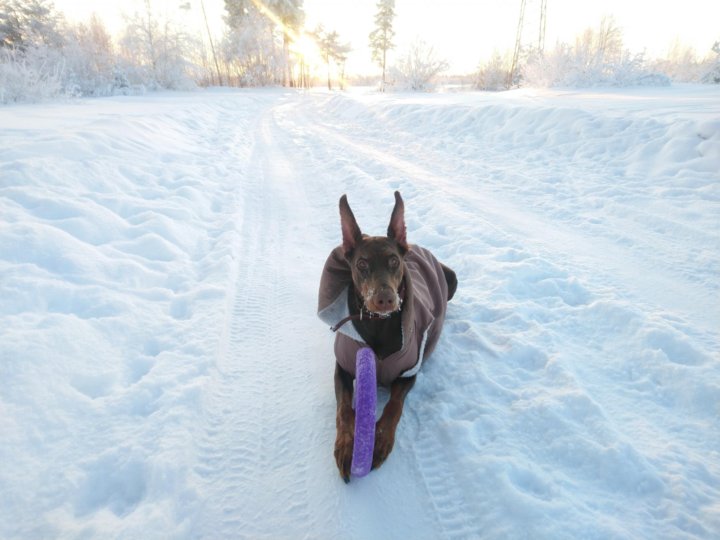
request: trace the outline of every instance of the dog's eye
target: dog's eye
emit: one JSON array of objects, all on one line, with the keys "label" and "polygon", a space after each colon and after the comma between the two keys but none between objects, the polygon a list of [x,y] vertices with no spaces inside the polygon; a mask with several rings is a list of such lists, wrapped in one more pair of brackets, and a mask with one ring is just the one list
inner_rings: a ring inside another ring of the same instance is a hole
[{"label": "dog's eye", "polygon": [[361,271],[367,271],[368,269],[368,262],[364,259],[359,259],[356,264],[356,267]]},{"label": "dog's eye", "polygon": [[398,267],[400,262],[398,257],[394,256],[390,258],[388,263],[390,268],[393,269],[397,268]]}]

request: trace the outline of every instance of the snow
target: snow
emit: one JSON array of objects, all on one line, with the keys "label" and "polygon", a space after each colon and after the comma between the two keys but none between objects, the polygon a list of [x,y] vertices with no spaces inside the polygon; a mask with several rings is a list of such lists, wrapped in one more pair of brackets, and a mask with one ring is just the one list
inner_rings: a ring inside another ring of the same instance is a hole
[{"label": "snow", "polygon": [[[407,95],[300,93],[277,90],[211,91],[110,98],[0,108],[0,538],[717,538],[720,534],[720,276],[720,88],[694,86],[656,88]],[[333,335],[315,316],[318,280],[325,258],[340,239],[337,199],[345,192],[365,233],[383,234],[397,188],[404,196],[409,241],[427,247],[458,273],[460,283],[438,347],[423,367],[407,400],[393,452],[382,468],[345,486],[334,465]]]}]

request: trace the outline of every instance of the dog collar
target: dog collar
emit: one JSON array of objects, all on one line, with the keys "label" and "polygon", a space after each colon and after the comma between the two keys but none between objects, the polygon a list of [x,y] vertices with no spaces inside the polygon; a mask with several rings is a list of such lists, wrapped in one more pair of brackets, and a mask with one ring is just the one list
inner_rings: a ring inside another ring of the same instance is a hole
[{"label": "dog collar", "polygon": [[345,324],[351,320],[384,320],[390,318],[395,313],[401,312],[401,309],[391,312],[381,314],[368,311],[363,307],[360,312],[360,313],[348,316],[344,318],[335,325],[331,327],[331,331],[335,332],[341,328]]},{"label": "dog collar", "polygon": [[379,313],[368,311],[363,302],[360,313],[347,316],[330,328],[332,332],[337,332],[343,325],[352,320],[382,320],[389,319],[394,313],[398,313],[402,311],[402,307],[405,297],[405,282],[404,278],[398,290],[399,304],[398,310],[391,312],[383,313]]}]

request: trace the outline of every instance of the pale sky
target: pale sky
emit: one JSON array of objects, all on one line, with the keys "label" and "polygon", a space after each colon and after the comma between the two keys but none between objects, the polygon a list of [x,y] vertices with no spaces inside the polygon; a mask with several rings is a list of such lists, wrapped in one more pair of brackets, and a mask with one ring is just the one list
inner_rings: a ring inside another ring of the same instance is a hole
[{"label": "pale sky", "polygon": [[[720,0],[547,0],[546,48],[551,48],[558,40],[569,42],[588,27],[597,28],[603,16],[612,16],[623,31],[625,47],[634,52],[646,51],[650,57],[664,56],[675,40],[692,47],[702,56],[708,53],[714,41],[720,40]],[[521,0],[396,0],[396,48],[393,54],[398,55],[415,39],[419,38],[433,46],[438,55],[449,61],[453,73],[472,72],[496,50],[502,53],[513,49]],[[353,49],[347,64],[347,74],[375,73],[367,44],[376,8],[376,0],[305,0],[306,25],[312,29],[320,22],[329,30],[336,30],[343,41],[350,42]],[[86,0],[55,0],[55,5],[72,19],[85,19],[95,10],[113,32],[122,27],[121,13],[141,9],[144,4],[141,0],[109,0],[93,3]],[[153,9],[172,14],[184,13],[184,22],[201,30],[200,0],[189,0],[193,10],[183,13],[176,8],[187,0],[152,0]],[[523,38],[529,43],[537,42],[540,0],[527,0]],[[223,0],[204,0],[214,33],[220,35],[222,31]]]}]

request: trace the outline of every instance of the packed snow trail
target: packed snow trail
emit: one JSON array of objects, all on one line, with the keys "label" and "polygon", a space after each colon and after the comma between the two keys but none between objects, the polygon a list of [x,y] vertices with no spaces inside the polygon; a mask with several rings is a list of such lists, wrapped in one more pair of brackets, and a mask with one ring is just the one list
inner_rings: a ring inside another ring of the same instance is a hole
[{"label": "packed snow trail", "polygon": [[[78,104],[29,106],[0,110],[0,293],[4,300],[0,314],[0,427],[6,439],[0,450],[0,537],[239,538],[713,538],[720,535],[719,318],[718,314],[720,105],[716,89],[636,90],[635,95],[526,93],[413,96],[343,95],[264,91],[216,92],[83,101]],[[407,400],[393,452],[382,468],[345,486],[334,465],[333,335],[315,316],[318,280],[325,258],[340,239],[337,199],[346,192],[363,232],[383,234],[397,188],[405,199],[409,241],[428,247],[458,273],[460,284],[441,341]]]},{"label": "packed snow trail", "polygon": [[265,111],[253,129],[256,136],[247,169],[239,187],[243,194],[238,224],[240,241],[233,298],[229,307],[216,367],[212,371],[202,416],[206,429],[199,447],[198,490],[203,503],[190,533],[205,538],[274,538],[282,536],[378,538],[404,512],[413,524],[406,529],[417,537],[424,535],[443,536],[441,531],[414,515],[434,516],[428,499],[415,500],[402,492],[424,493],[423,478],[405,470],[406,479],[390,478],[391,490],[379,489],[368,499],[366,487],[360,500],[341,483],[332,458],[334,439],[334,409],[332,336],[323,331],[315,315],[318,276],[315,272],[336,241],[321,239],[313,218],[317,214],[309,201],[321,201],[334,218],[337,193],[329,186],[309,180],[307,171],[297,165],[300,154],[296,145],[276,124],[274,110]]},{"label": "packed snow trail", "polygon": [[[206,430],[200,448],[198,472],[203,482],[202,491],[203,510],[193,532],[202,537],[231,537],[240,530],[249,537],[260,537],[269,532],[265,528],[269,522],[285,530],[295,525],[300,531],[309,527],[308,496],[308,460],[305,454],[311,446],[311,425],[298,429],[317,407],[316,396],[302,391],[309,386],[309,373],[302,359],[308,352],[299,344],[295,354],[283,358],[274,351],[292,349],[290,342],[297,324],[295,314],[302,310],[307,294],[293,294],[292,275],[298,257],[287,217],[293,200],[299,217],[305,197],[298,196],[295,179],[290,176],[281,155],[270,144],[267,121],[263,119],[254,128],[258,135],[245,177],[239,186],[244,194],[240,216],[240,242],[234,286],[216,366],[209,384],[203,414]],[[285,486],[280,493],[274,489],[279,485]]]}]

